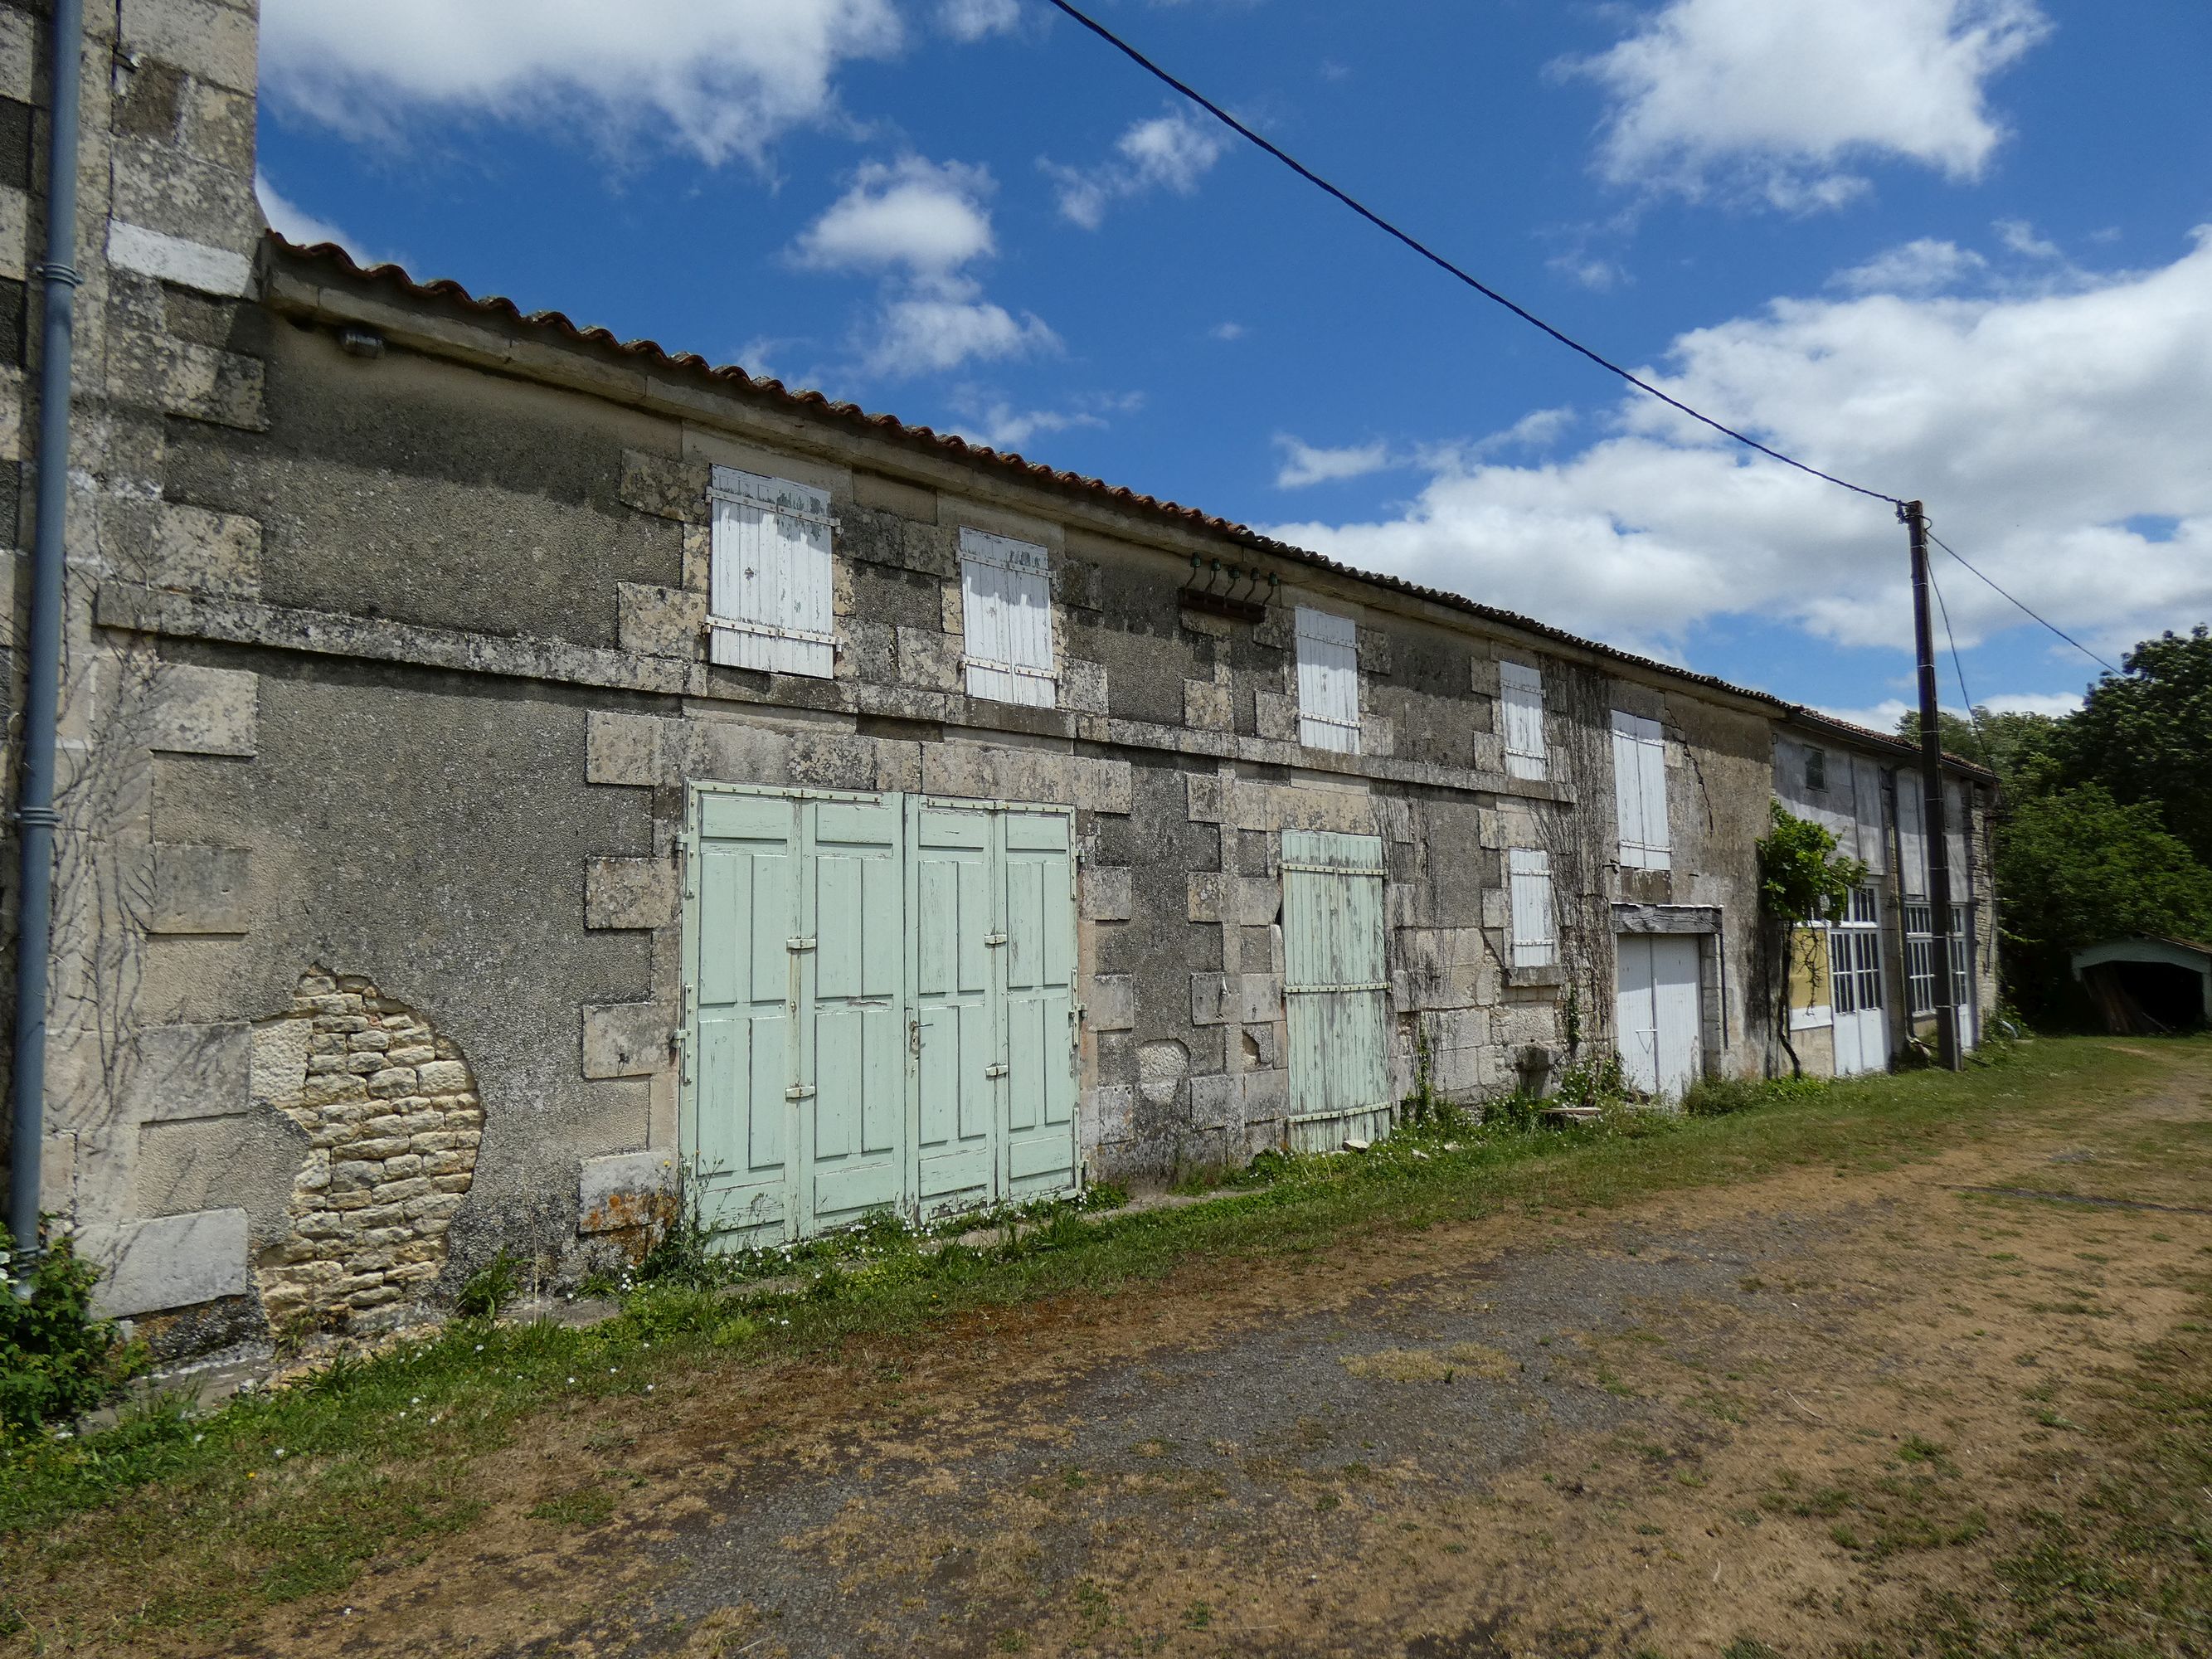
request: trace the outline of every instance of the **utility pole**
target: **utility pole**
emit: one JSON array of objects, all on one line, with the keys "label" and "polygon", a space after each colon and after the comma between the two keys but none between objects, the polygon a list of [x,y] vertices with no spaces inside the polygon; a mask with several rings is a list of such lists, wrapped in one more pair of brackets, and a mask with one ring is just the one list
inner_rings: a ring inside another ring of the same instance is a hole
[{"label": "utility pole", "polygon": [[1921,501],[1914,501],[1899,507],[1899,516],[1909,529],[1918,685],[1924,842],[1928,870],[1933,976],[1940,1062],[1947,1070],[1960,1070],[1961,1059],[1957,1018],[1958,990],[1951,982],[1953,920],[1942,746],[1938,715],[1937,673],[1933,644],[1926,522]]}]

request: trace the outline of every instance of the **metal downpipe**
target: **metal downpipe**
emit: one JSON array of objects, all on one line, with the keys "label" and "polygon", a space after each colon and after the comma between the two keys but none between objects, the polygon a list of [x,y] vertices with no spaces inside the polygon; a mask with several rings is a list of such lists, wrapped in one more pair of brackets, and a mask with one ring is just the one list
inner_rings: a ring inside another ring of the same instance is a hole
[{"label": "metal downpipe", "polygon": [[[55,760],[62,647],[70,446],[74,294],[81,277],[74,267],[79,145],[79,94],[83,43],[81,0],[52,0],[48,44],[51,115],[46,155],[48,188],[46,258],[33,273],[41,282],[44,304],[27,684],[17,807],[20,866],[11,1100],[10,1185],[8,1224],[18,1252],[33,1253],[39,1246],[54,838]],[[19,1274],[15,1291],[27,1296],[28,1282]]]}]

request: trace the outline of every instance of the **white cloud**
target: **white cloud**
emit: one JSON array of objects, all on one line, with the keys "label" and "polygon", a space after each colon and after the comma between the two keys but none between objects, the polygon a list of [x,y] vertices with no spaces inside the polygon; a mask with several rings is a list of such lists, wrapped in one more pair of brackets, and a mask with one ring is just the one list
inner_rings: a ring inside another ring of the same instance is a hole
[{"label": "white cloud", "polygon": [[951,162],[937,164],[911,155],[890,164],[871,162],[860,167],[853,186],[800,235],[793,252],[798,263],[813,269],[850,270],[902,265],[917,276],[943,276],[995,251],[990,215],[984,203],[994,187],[988,169]]},{"label": "white cloud", "polygon": [[619,7],[595,0],[264,0],[260,11],[260,64],[264,88],[285,112],[381,139],[393,136],[416,110],[437,110],[622,136],[662,135],[712,163],[736,157],[756,159],[782,131],[824,118],[835,106],[834,74],[847,59],[889,56],[901,46],[903,31],[893,0],[632,0]]},{"label": "white cloud", "polygon": [[1115,158],[1085,170],[1042,161],[1039,165],[1058,185],[1059,206],[1064,216],[1085,228],[1097,229],[1114,201],[1137,197],[1158,188],[1188,196],[1224,152],[1225,140],[1213,127],[1180,111],[1133,124],[1116,141]]},{"label": "white cloud", "polygon": [[2076,693],[2041,694],[2027,693],[2023,694],[2002,694],[1983,700],[1983,705],[1994,713],[2011,713],[2039,714],[2056,718],[2069,715],[2078,711],[2083,704],[2084,697]]},{"label": "white cloud", "polygon": [[1853,708],[1822,707],[1818,711],[1833,719],[1870,731],[1885,734],[1896,733],[1900,720],[1917,708],[1900,698],[1889,698],[1870,707]]},{"label": "white cloud", "polygon": [[939,15],[941,26],[958,40],[971,42],[995,33],[1010,33],[1018,27],[1020,18],[1019,0],[939,0]]},{"label": "white cloud", "polygon": [[2008,249],[2025,257],[2045,260],[2060,260],[2063,258],[2063,250],[2054,242],[2037,235],[2030,223],[2021,220],[1997,221],[1994,227]]},{"label": "white cloud", "polygon": [[1143,404],[1141,392],[1089,398],[1083,406],[1070,410],[1020,410],[1003,398],[991,396],[968,387],[956,396],[955,406],[962,411],[962,422],[953,428],[969,439],[1003,452],[1019,450],[1036,436],[1083,428],[1104,428],[1112,415],[1133,412]]},{"label": "white cloud", "polygon": [[333,222],[306,210],[279,192],[265,174],[257,169],[253,183],[258,203],[269,226],[289,241],[305,247],[328,242],[343,248],[359,264],[366,265],[380,262],[365,252],[359,242]]},{"label": "white cloud", "polygon": [[1923,294],[1956,288],[1963,279],[1985,270],[1988,263],[1982,256],[1948,240],[1923,237],[1885,251],[1867,262],[1837,274],[1830,284],[1854,293]]},{"label": "white cloud", "polygon": [[864,350],[865,367],[874,372],[901,376],[950,370],[971,361],[996,361],[1057,351],[1061,343],[1044,321],[1026,312],[1018,319],[1001,306],[974,297],[972,290],[955,289],[945,292],[911,295],[886,302],[878,318],[872,342]]},{"label": "white cloud", "polygon": [[1598,293],[1610,292],[1629,281],[1626,270],[1614,260],[1579,253],[1561,253],[1547,261],[1547,267],[1582,287]]},{"label": "white cloud", "polygon": [[1322,483],[1341,482],[1396,466],[1387,445],[1380,441],[1363,445],[1333,448],[1310,446],[1288,434],[1278,434],[1274,441],[1285,455],[1275,481],[1279,489],[1297,489]]},{"label": "white cloud", "polygon": [[1601,173],[1613,180],[1699,196],[1713,190],[1799,211],[1840,206],[1868,188],[1850,167],[1875,157],[1911,161],[1960,180],[1978,178],[2005,134],[1985,101],[1986,83],[2046,37],[2051,26],[2033,0],[1820,0],[1820,3],[1779,3],[1778,0],[1675,0],[1609,51],[1565,67],[1599,81],[1614,99],[1598,157]]},{"label": "white cloud", "polygon": [[1249,331],[1244,325],[1235,321],[1225,321],[1216,325],[1209,331],[1210,337],[1221,342],[1235,342],[1244,338]]},{"label": "white cloud", "polygon": [[[1762,313],[1680,337],[1656,379],[1671,392],[1831,471],[1904,495],[1925,495],[1938,534],[2025,602],[2109,655],[2145,635],[2212,616],[2212,471],[2202,464],[2203,410],[2212,405],[2212,227],[2172,264],[2051,292],[1966,298],[1887,296],[1777,301]],[[1702,620],[1729,615],[1773,620],[1846,645],[1898,647],[1910,641],[1904,535],[1889,510],[1743,451],[1632,392],[1614,406],[1611,433],[1571,456],[1540,464],[1496,465],[1474,450],[1444,456],[1406,513],[1365,522],[1279,525],[1273,533],[1356,565],[1402,574],[1618,641],[1667,646]],[[1961,645],[2027,623],[2008,603],[1939,553],[1936,570]],[[2054,659],[2087,666],[2046,635]]]}]

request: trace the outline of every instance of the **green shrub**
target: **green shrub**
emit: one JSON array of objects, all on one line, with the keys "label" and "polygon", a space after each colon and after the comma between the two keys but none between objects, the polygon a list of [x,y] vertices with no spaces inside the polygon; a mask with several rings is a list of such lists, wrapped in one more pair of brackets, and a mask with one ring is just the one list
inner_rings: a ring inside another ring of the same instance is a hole
[{"label": "green shrub", "polygon": [[[0,1227],[0,1259],[12,1265],[0,1274],[0,1442],[33,1433],[43,1426],[63,1425],[113,1398],[130,1378],[145,1370],[150,1361],[143,1344],[124,1341],[116,1322],[94,1316],[90,1302],[100,1269],[76,1256],[71,1239],[58,1237],[33,1263],[14,1264],[10,1235]],[[27,1274],[30,1295],[20,1299],[18,1274]]]},{"label": "green shrub", "polygon": [[1832,1079],[1802,1077],[1761,1079],[1744,1077],[1722,1077],[1698,1079],[1686,1093],[1682,1104],[1685,1114],[1692,1116],[1718,1116],[1802,1098],[1820,1092],[1831,1085]]}]

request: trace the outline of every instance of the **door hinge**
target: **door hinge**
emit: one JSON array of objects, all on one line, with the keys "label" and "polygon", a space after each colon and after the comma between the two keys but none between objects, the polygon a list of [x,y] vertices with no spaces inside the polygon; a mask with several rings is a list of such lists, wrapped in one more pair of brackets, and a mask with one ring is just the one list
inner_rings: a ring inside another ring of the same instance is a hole
[{"label": "door hinge", "polygon": [[1009,936],[1004,933],[988,934],[983,941],[987,947],[995,948],[1006,945],[1009,941]]},{"label": "door hinge", "polygon": [[790,936],[786,942],[788,951],[796,952],[811,951],[817,948],[817,939],[812,936]]},{"label": "door hinge", "polygon": [[984,1075],[987,1079],[994,1079],[1006,1076],[1009,1072],[1009,1066],[1002,1062],[986,1066]]},{"label": "door hinge", "polygon": [[816,1086],[808,1085],[797,1085],[785,1090],[785,1098],[794,1101],[802,1100],[814,1097],[816,1093]]}]

